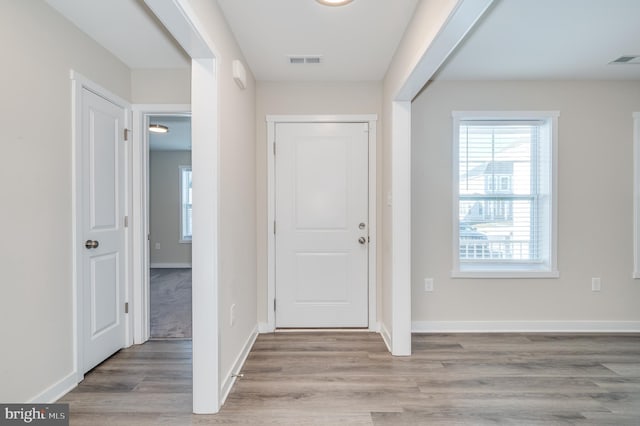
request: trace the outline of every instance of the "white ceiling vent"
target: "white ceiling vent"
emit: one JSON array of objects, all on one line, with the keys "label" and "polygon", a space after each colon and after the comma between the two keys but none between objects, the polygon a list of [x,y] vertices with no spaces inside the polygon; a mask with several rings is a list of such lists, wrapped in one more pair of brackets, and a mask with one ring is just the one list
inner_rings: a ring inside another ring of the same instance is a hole
[{"label": "white ceiling vent", "polygon": [[640,64],[640,55],[623,55],[609,63],[611,64]]},{"label": "white ceiling vent", "polygon": [[320,64],[322,61],[322,55],[289,55],[288,58],[290,64]]}]

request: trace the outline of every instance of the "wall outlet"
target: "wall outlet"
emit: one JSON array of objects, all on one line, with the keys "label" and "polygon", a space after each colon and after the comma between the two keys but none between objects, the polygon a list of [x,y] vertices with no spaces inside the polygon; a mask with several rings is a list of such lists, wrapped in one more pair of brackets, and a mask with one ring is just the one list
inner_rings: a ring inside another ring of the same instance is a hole
[{"label": "wall outlet", "polygon": [[424,281],[424,291],[427,292],[433,292],[434,288],[434,279],[432,278],[425,278]]},{"label": "wall outlet", "polygon": [[160,243],[155,243],[155,249],[158,250],[162,247],[161,246]]},{"label": "wall outlet", "polygon": [[601,279],[598,277],[593,277],[592,280],[592,291],[600,291],[601,289]]},{"label": "wall outlet", "polygon": [[236,311],[236,304],[232,304],[230,308],[230,326],[232,326],[235,324],[236,316],[235,309]]}]

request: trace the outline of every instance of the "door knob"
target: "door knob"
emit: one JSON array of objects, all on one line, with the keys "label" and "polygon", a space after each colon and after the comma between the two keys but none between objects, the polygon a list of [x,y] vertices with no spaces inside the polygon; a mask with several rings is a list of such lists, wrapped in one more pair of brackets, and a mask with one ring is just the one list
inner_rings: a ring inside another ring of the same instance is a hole
[{"label": "door knob", "polygon": [[93,249],[98,248],[99,244],[100,243],[96,240],[87,240],[85,243],[85,247],[88,249]]},{"label": "door knob", "polygon": [[366,238],[364,237],[360,237],[358,240],[359,243],[363,245],[366,243]]}]

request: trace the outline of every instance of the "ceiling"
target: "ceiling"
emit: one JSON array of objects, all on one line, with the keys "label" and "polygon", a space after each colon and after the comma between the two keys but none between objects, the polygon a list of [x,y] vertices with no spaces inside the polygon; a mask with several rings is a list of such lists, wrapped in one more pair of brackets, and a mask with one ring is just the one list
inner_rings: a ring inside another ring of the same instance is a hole
[{"label": "ceiling", "polygon": [[97,42],[117,57],[131,69],[149,68],[186,68],[190,66],[190,60],[187,55],[147,7],[142,0],[44,0]]},{"label": "ceiling", "polygon": [[[340,80],[345,81],[378,81],[383,79],[392,57],[417,4],[417,0],[357,0],[343,7],[330,7],[322,5],[314,0],[217,0],[257,80],[322,81]],[[289,64],[288,55],[321,57],[321,64]]]},{"label": "ceiling", "polygon": [[[640,64],[610,65],[611,61],[623,55],[640,55],[640,0],[495,0],[494,4],[467,38],[438,72],[434,79],[446,80],[589,79],[640,79]],[[350,81],[381,80],[418,0],[356,0],[345,7],[325,7],[312,0],[217,0],[244,54],[249,66],[258,80],[293,81]],[[189,66],[188,58],[144,4],[143,0],[45,0],[131,68],[180,68]],[[289,64],[287,55],[321,55],[321,64]]]},{"label": "ceiling", "polygon": [[149,147],[151,151],[186,151],[191,150],[191,116],[149,116],[149,124],[160,124],[169,127],[169,132],[165,134],[149,132]]},{"label": "ceiling", "polygon": [[594,79],[640,79],[640,64],[608,64],[622,55],[640,55],[640,0],[497,0],[487,14],[442,68],[435,78],[443,80],[471,80]]}]

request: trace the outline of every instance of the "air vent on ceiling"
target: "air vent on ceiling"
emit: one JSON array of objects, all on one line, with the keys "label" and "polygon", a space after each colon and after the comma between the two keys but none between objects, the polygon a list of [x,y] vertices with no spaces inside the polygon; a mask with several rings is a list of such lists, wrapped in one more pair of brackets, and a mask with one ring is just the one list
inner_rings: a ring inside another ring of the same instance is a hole
[{"label": "air vent on ceiling", "polygon": [[640,55],[624,55],[610,62],[610,64],[640,64]]},{"label": "air vent on ceiling", "polygon": [[290,55],[292,56],[288,56],[289,62],[291,64],[320,64],[322,59],[321,55],[306,56],[294,55],[296,56]]}]

